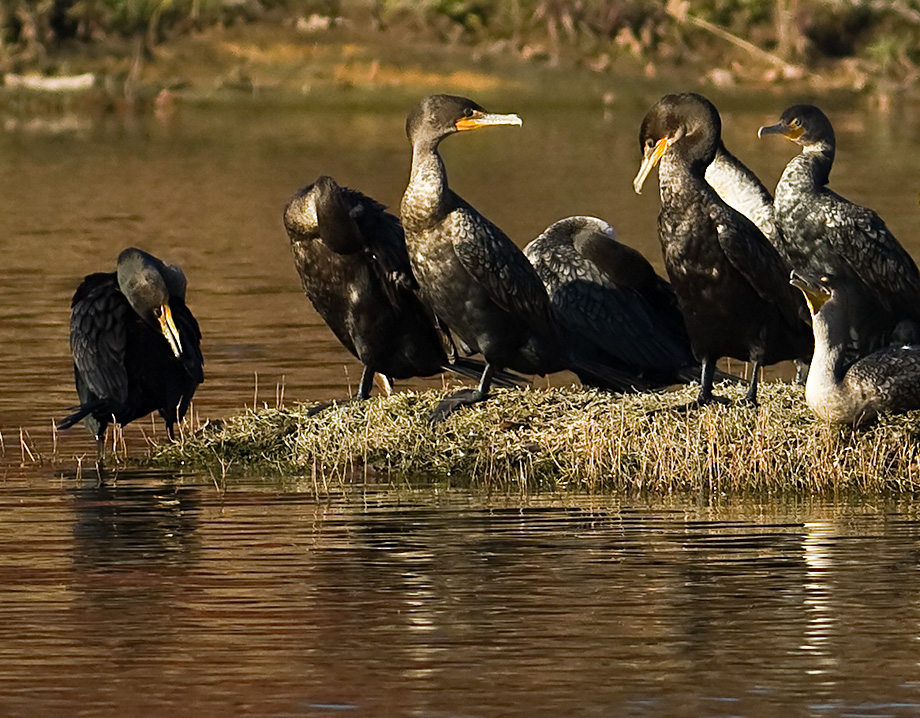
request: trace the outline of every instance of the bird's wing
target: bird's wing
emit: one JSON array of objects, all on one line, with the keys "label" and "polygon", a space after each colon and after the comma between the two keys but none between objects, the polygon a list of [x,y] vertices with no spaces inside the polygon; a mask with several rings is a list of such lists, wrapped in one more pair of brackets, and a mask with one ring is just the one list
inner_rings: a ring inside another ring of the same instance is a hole
[{"label": "bird's wing", "polygon": [[127,337],[127,324],[133,311],[124,295],[119,291],[115,273],[99,273],[87,276],[78,288],[72,302],[70,343],[75,366],[87,388],[99,398],[121,403],[127,399],[128,381],[124,360]]},{"label": "bird's wing", "polygon": [[375,201],[366,198],[352,209],[352,214],[364,238],[366,251],[370,254],[381,278],[387,285],[406,290],[416,291],[418,286],[411,269],[403,228],[397,217],[385,211],[384,207]]},{"label": "bird's wing", "polygon": [[907,347],[888,347],[855,362],[846,373],[845,380],[855,391],[866,391],[865,386],[874,387],[866,393],[876,393],[884,399],[885,409],[898,412],[920,409],[920,348],[913,346]]},{"label": "bird's wing", "polygon": [[521,250],[498,228],[464,202],[458,199],[458,206],[446,217],[444,230],[450,233],[454,250],[464,268],[478,284],[486,289],[493,301],[506,310],[520,317],[534,327],[546,331],[546,327],[554,325],[545,288],[536,272]]},{"label": "bird's wing", "polygon": [[873,210],[854,204],[828,190],[828,201],[824,203],[824,222],[827,240],[834,252],[846,260],[855,274],[868,286],[878,291],[881,302],[888,304],[887,299],[893,295],[907,302],[910,315],[917,315],[920,311],[920,273],[913,259],[889,230],[882,219]]},{"label": "bird's wing", "polygon": [[182,300],[170,300],[170,307],[173,319],[179,332],[182,349],[180,360],[185,370],[193,381],[200,383],[204,380],[203,369],[204,362],[201,347],[201,333],[197,320]]},{"label": "bird's wing", "polygon": [[629,289],[613,289],[588,280],[577,279],[562,285],[552,293],[551,300],[566,330],[577,334],[599,347],[606,353],[635,368],[667,371],[692,363],[693,358],[688,344],[681,344],[678,338],[669,336],[651,308],[639,294]]},{"label": "bird's wing", "polygon": [[717,229],[718,240],[723,253],[735,269],[741,274],[760,297],[776,307],[790,326],[804,320],[804,306],[795,295],[788,282],[789,272],[783,259],[751,220],[727,206],[713,208],[712,218]]}]

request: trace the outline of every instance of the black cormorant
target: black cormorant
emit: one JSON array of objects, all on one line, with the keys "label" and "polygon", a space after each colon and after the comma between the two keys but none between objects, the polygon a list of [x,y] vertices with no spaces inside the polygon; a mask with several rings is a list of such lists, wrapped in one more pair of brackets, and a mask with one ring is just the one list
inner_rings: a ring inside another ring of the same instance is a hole
[{"label": "black cormorant", "polygon": [[418,298],[400,221],[379,203],[357,191],[340,186],[329,176],[320,176],[315,183],[300,190],[286,206],[283,216],[297,270],[306,294],[316,310],[346,349],[363,363],[364,368],[357,397],[365,400],[371,393],[375,373],[380,373],[389,384],[392,380],[435,375],[447,369],[477,379],[485,366],[482,362],[456,356],[448,332],[439,326],[430,310]]},{"label": "black cormorant", "polygon": [[811,333],[800,298],[791,292],[783,259],[752,222],[721,200],[703,176],[715,154],[721,133],[721,120],[715,107],[706,98],[694,93],[665,95],[648,110],[640,129],[640,144],[644,157],[633,185],[638,193],[652,168],[660,163],[659,178],[662,205],[657,221],[665,264],[688,329],[695,356],[702,362],[702,386],[697,402],[702,405],[713,400],[712,389],[716,359],[724,356],[753,361],[754,368],[747,400],[755,404],[760,366],[807,356],[811,348]]},{"label": "black cormorant", "polygon": [[82,281],[72,300],[70,343],[74,361],[75,382],[80,402],[80,408],[57,425],[61,429],[69,428],[82,419],[96,439],[101,455],[108,423],[124,425],[155,410],[163,417],[170,438],[174,437],[174,425],[184,417],[197,386],[203,381],[203,360],[200,347],[201,336],[197,322],[185,303],[187,281],[181,269],[136,248],[127,248],[118,256],[116,272],[90,274]]},{"label": "black cormorant", "polygon": [[482,353],[487,363],[477,389],[456,394],[444,400],[433,418],[442,418],[461,405],[483,400],[488,394],[494,369],[509,368],[528,374],[543,374],[566,368],[561,342],[543,284],[521,251],[504,233],[448,188],[445,166],[437,150],[439,143],[450,134],[491,125],[521,125],[518,115],[489,113],[469,99],[437,94],[423,100],[408,116],[406,130],[413,149],[410,180],[400,206],[411,264],[424,299],[469,348]]},{"label": "black cormorant", "polygon": [[492,125],[521,125],[518,115],[490,113],[468,98],[436,94],[423,100],[407,117],[406,131],[412,146],[411,177],[400,207],[412,268],[423,298],[467,346],[482,353],[487,363],[477,389],[455,393],[442,401],[432,418],[438,421],[460,406],[485,399],[496,369],[509,368],[517,372],[541,375],[565,369],[573,369],[584,382],[613,388],[629,386],[631,377],[623,376],[613,367],[597,367],[571,356],[562,339],[552,307],[540,278],[521,250],[504,233],[449,188],[444,163],[437,150],[441,141],[451,134]]},{"label": "black cormorant", "polygon": [[699,375],[699,365],[694,358],[682,316],[672,289],[640,252],[618,241],[613,227],[603,219],[587,216],[574,216],[557,221],[523,249],[543,282],[558,316],[567,343],[578,356],[589,358],[599,364],[616,366],[638,377],[650,388],[696,380]]},{"label": "black cormorant", "polygon": [[816,415],[829,422],[856,424],[874,419],[882,411],[899,413],[920,408],[920,346],[891,346],[880,349],[851,363],[846,359],[846,346],[850,339],[853,283],[851,279],[826,275],[816,278],[793,272],[791,283],[803,292],[811,311],[815,345],[811,367],[806,384],[805,394],[807,403]]},{"label": "black cormorant", "polygon": [[806,275],[817,276],[827,272],[847,282],[850,310],[850,338],[847,344],[851,358],[857,358],[889,344],[920,342],[920,274],[914,261],[874,211],[850,202],[826,187],[835,153],[835,135],[830,121],[820,109],[812,105],[796,105],[786,110],[777,124],[761,127],[758,135],[781,134],[801,146],[803,150],[787,164],[776,189],[775,213],[786,255],[793,269]]}]

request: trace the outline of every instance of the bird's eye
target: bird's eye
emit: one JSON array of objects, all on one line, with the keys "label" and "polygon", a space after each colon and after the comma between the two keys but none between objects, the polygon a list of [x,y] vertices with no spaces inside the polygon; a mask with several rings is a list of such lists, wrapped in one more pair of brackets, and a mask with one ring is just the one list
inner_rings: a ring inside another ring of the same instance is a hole
[{"label": "bird's eye", "polygon": [[162,310],[159,306],[154,309],[154,313],[156,317],[156,318],[160,318],[162,315]]},{"label": "bird's eye", "polygon": [[464,116],[466,117],[470,117],[474,114],[474,110],[470,107],[466,107],[464,110]]},{"label": "bird's eye", "polygon": [[801,120],[797,117],[796,117],[791,120],[790,125],[795,128],[797,128],[801,127]]},{"label": "bird's eye", "polygon": [[645,147],[649,149],[650,149],[654,148],[655,144],[654,140],[650,138],[647,138],[645,142]]}]

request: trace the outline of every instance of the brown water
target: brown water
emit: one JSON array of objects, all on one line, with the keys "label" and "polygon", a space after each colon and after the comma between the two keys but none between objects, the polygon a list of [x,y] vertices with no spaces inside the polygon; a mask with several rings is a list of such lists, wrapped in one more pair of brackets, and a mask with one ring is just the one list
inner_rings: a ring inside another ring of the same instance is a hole
[{"label": "brown water", "polygon": [[0,709],[4,716],[246,715],[463,716],[917,716],[920,712],[917,629],[920,624],[920,518],[914,505],[743,504],[704,508],[678,503],[633,506],[609,498],[482,501],[462,495],[357,490],[324,502],[294,487],[238,487],[221,498],[212,486],[179,485],[168,477],[135,474],[102,488],[67,481],[8,482],[0,494]]},{"label": "brown water", "polygon": [[[330,106],[185,108],[168,120],[68,117],[54,125],[7,116],[0,137],[0,397],[0,715],[360,715],[911,716],[920,714],[920,585],[917,509],[911,504],[702,505],[549,499],[485,503],[463,495],[351,491],[319,503],[309,486],[252,482],[220,496],[210,477],[124,474],[102,489],[73,457],[92,456],[93,446],[80,428],[55,437],[50,426],[75,401],[67,341],[70,296],[84,274],[111,269],[121,248],[134,244],[183,265],[189,280],[189,303],[203,327],[207,374],[194,406],[199,421],[257,404],[331,398],[353,391],[361,368],[333,339],[302,296],[279,216],[293,191],[326,172],[396,208],[409,170],[403,106],[366,107],[347,98]],[[544,105],[491,99],[489,107],[523,115],[522,129],[501,128],[450,139],[443,146],[453,187],[523,244],[557,218],[583,212],[605,217],[660,266],[655,229],[656,191],[634,195],[637,122],[657,94],[647,93],[604,112],[599,100]],[[878,209],[907,247],[918,257],[916,156],[920,133],[912,107],[879,118],[863,107],[834,107],[840,149],[833,187]],[[757,126],[774,120],[787,102],[765,96],[746,110],[724,106],[726,143],[772,185],[794,148],[778,139],[756,141]],[[128,452],[143,455],[145,434],[163,434],[154,421],[129,426]],[[56,469],[27,462],[27,451],[60,457]]]}]

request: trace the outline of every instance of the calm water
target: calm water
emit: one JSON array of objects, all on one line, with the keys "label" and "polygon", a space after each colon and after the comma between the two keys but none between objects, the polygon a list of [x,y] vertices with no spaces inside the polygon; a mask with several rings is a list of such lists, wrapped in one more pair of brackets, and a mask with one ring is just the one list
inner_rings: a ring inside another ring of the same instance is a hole
[{"label": "calm water", "polygon": [[[181,106],[169,120],[63,117],[65,127],[4,116],[0,137],[0,482],[0,715],[329,715],[911,716],[920,714],[920,553],[917,508],[909,503],[699,504],[538,499],[484,502],[466,496],[350,489],[341,496],[318,502],[310,487],[253,482],[220,495],[210,477],[122,474],[102,488],[79,466],[94,448],[82,429],[55,436],[50,427],[75,400],[67,342],[70,296],[85,273],[112,269],[119,250],[134,244],[183,265],[189,280],[189,303],[202,325],[207,374],[194,406],[198,420],[225,415],[246,405],[332,398],[353,391],[361,369],[322,326],[301,292],[279,216],[292,192],[324,172],[396,208],[409,170],[403,106],[366,107],[346,99],[332,105],[281,109],[254,104],[206,109]],[[634,195],[637,123],[658,92],[622,98],[605,114],[599,100],[543,106],[531,99],[480,98],[491,109],[520,112],[525,124],[452,138],[443,145],[453,186],[523,244],[556,219],[581,212],[605,217],[660,266],[655,229],[656,191]],[[833,109],[840,147],[833,187],[876,208],[916,257],[918,113],[904,106],[881,118],[853,105]],[[772,185],[795,148],[779,139],[756,141],[756,127],[775,120],[788,99],[764,97],[744,111],[722,104],[727,144]],[[163,431],[149,420],[128,427],[128,452],[142,455],[146,437]],[[57,466],[20,465],[27,453],[59,456]]]}]

